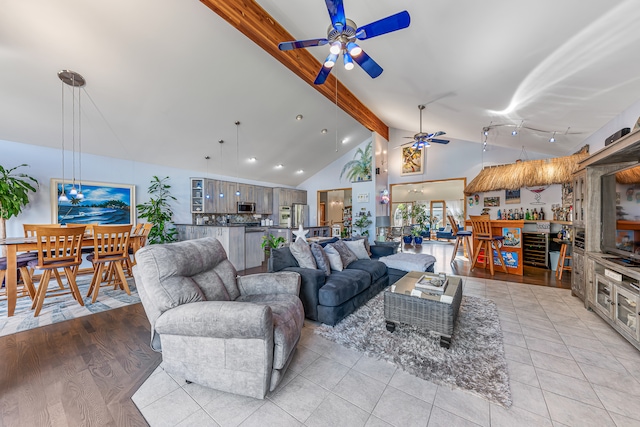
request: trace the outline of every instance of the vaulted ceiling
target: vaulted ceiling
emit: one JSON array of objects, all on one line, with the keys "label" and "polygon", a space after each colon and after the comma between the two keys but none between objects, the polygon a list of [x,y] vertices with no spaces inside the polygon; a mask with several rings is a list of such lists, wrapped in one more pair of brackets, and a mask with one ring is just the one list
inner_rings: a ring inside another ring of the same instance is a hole
[{"label": "vaulted ceiling", "polygon": [[[84,152],[178,167],[295,186],[371,135],[369,130],[304,81],[198,0],[151,0],[92,2],[77,0],[0,0],[0,139],[50,147],[61,147],[61,84],[56,75],[62,68],[77,71],[88,80],[82,96],[82,144]],[[348,72],[338,65],[331,74],[339,79],[339,98],[349,90],[382,124],[413,134],[420,128],[418,104],[425,104],[424,131],[446,130],[453,151],[457,140],[483,142],[482,127],[492,126],[486,141],[496,149],[508,146],[555,156],[573,153],[589,135],[639,98],[640,88],[640,32],[634,30],[640,11],[634,0],[541,0],[524,4],[505,1],[386,1],[344,0],[345,16],[362,25],[406,9],[411,15],[411,27],[362,42],[361,47],[385,69],[381,76],[373,80],[358,67]],[[330,21],[324,1],[319,0],[257,0],[258,4],[295,39],[324,37]],[[325,60],[328,46],[307,49],[319,61]],[[407,142],[390,140],[391,146]],[[547,142],[555,131],[555,143]],[[518,136],[510,134],[518,126]]]}]

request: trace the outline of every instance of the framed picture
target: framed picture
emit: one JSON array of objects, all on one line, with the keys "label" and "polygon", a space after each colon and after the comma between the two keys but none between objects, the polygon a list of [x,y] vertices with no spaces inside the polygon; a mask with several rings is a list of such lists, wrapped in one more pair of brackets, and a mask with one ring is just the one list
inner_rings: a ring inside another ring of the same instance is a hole
[{"label": "framed picture", "polygon": [[520,196],[520,189],[516,189],[518,190],[505,190],[505,203],[508,204],[520,204],[521,200]]},{"label": "framed picture", "polygon": [[484,207],[495,207],[500,206],[500,197],[484,197]]},{"label": "framed picture", "polygon": [[52,223],[99,224],[135,224],[135,186],[131,185],[84,181],[81,188],[84,198],[71,197],[72,182],[65,181],[63,189],[70,201],[59,202],[58,198],[62,192],[62,179],[51,178],[51,187]]},{"label": "framed picture", "polygon": [[504,239],[503,244],[508,247],[519,248],[521,247],[521,228],[503,227],[503,233]]},{"label": "framed picture", "polygon": [[424,149],[416,149],[411,146],[402,147],[402,153],[401,176],[424,174]]}]

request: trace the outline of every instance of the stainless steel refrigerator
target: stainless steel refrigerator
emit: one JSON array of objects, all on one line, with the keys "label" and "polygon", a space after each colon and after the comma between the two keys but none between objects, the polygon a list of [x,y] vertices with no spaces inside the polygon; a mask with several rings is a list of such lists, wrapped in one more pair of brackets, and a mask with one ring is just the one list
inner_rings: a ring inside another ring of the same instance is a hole
[{"label": "stainless steel refrigerator", "polygon": [[309,214],[308,205],[304,204],[293,204],[291,208],[291,228],[295,229],[299,228],[299,225],[305,226],[309,226]]}]

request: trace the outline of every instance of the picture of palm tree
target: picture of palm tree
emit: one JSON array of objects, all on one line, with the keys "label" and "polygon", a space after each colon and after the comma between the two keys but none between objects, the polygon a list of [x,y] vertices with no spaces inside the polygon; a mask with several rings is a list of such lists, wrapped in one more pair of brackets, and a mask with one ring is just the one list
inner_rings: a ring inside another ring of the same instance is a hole
[{"label": "picture of palm tree", "polygon": [[347,178],[352,182],[359,181],[371,181],[372,151],[372,142],[369,142],[363,152],[362,148],[358,148],[354,156],[354,159],[345,164],[341,172],[340,179],[346,174]]}]

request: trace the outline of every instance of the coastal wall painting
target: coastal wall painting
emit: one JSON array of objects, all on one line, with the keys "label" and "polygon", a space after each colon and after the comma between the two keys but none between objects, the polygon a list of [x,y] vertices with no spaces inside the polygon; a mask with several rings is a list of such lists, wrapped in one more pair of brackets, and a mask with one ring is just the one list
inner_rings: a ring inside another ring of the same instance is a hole
[{"label": "coastal wall painting", "polygon": [[[72,183],[68,181],[64,181],[64,190],[69,200],[61,202],[57,200],[62,192],[62,179],[51,178],[51,187],[52,223],[95,224],[133,224],[135,220],[135,186],[131,185],[84,181],[81,188],[84,197],[80,198],[70,195]],[[75,189],[79,188],[78,182]]]},{"label": "coastal wall painting", "polygon": [[425,173],[424,172],[424,149],[416,149],[411,146],[402,148],[402,153],[401,176],[421,174]]}]

